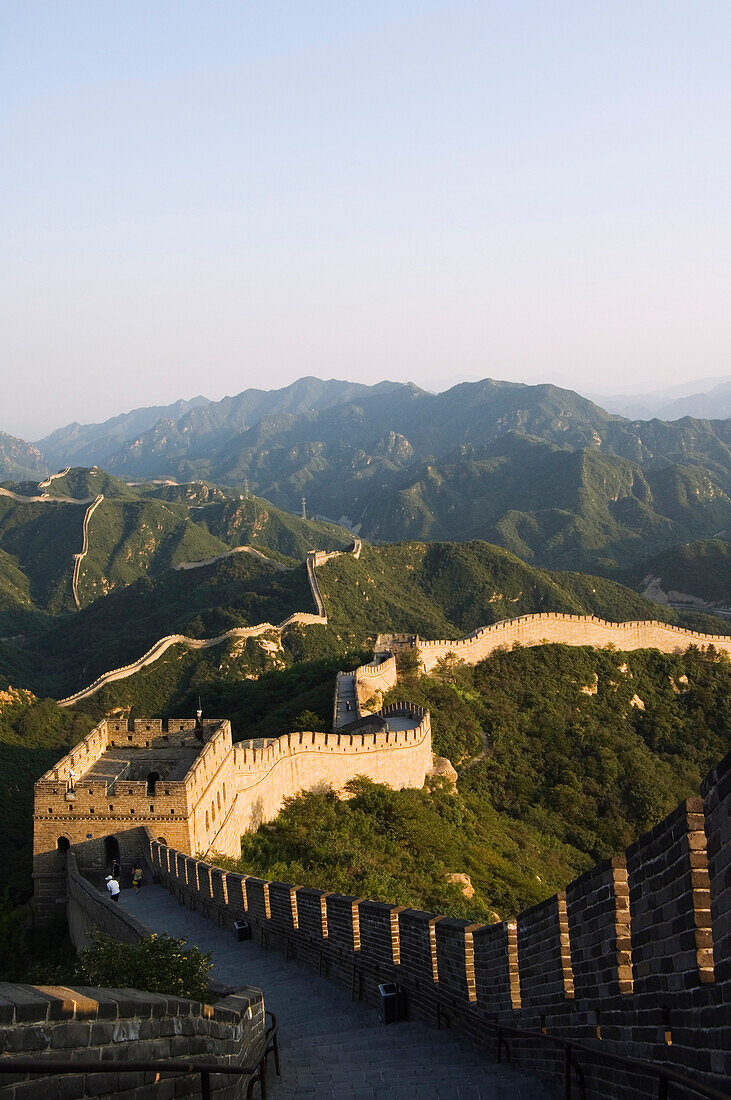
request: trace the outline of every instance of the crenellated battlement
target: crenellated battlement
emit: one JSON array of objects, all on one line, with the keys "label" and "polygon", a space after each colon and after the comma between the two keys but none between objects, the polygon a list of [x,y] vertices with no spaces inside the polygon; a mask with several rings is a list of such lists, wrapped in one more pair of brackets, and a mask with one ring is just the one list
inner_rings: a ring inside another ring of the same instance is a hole
[{"label": "crenellated battlement", "polygon": [[441,658],[451,654],[470,664],[478,662],[500,647],[509,647],[515,644],[531,646],[549,643],[600,647],[611,645],[622,651],[644,648],[653,648],[670,653],[684,650],[693,645],[703,647],[712,646],[731,655],[731,635],[704,634],[654,620],[641,620],[615,623],[593,616],[582,616],[565,613],[546,612],[530,614],[482,627],[460,639],[425,640],[417,636],[399,641],[398,646],[414,649],[418,653],[424,672],[430,672]]},{"label": "crenellated battlement", "polygon": [[[606,1049],[695,1071],[722,1088],[731,1066],[723,1031],[731,986],[729,963],[731,900],[731,753],[704,779],[700,795],[688,800],[618,857],[595,865],[560,892],[508,921],[486,925],[224,871],[153,841],[150,856],[165,886],[190,907],[229,927],[244,916],[270,948],[275,947],[375,1002],[379,982],[394,981],[407,994],[410,1014],[434,1022],[447,1021],[478,1041],[485,1040],[485,1022],[496,1021],[597,1042]],[[587,1094],[605,1097],[651,1096],[655,1087],[588,1061]],[[549,1046],[521,1044],[534,1069],[554,1072]]]}]

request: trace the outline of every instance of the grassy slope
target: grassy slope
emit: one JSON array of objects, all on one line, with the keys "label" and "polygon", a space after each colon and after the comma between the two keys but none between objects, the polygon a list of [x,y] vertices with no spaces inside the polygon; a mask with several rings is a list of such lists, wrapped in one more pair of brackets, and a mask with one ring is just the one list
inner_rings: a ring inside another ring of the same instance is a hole
[{"label": "grassy slope", "polygon": [[370,537],[390,541],[401,538],[458,539],[483,538],[501,545],[526,561],[553,568],[610,571],[637,558],[723,527],[731,517],[731,504],[727,495],[699,468],[675,465],[672,469],[647,470],[630,461],[594,450],[563,451],[540,441],[516,437],[487,449],[487,457],[443,462],[401,477],[401,483],[385,489],[363,515],[363,531]]},{"label": "grassy slope", "polygon": [[512,554],[483,542],[465,543],[408,543],[364,548],[359,561],[349,557],[334,559],[317,571],[332,627],[364,637],[379,631],[419,632],[424,637],[457,637],[483,625],[531,612],[552,611],[598,615],[614,621],[637,618],[656,618],[671,622],[679,621],[676,613],[611,580],[579,574],[552,572],[527,566]]},{"label": "grassy slope", "polygon": [[268,621],[276,624],[294,611],[311,608],[312,602],[304,567],[281,573],[252,555],[240,554],[200,569],[166,573],[158,578],[142,578],[126,588],[111,593],[78,613],[55,624],[42,638],[45,661],[37,667],[31,687],[61,696],[85,686],[102,673],[138,658],[159,638],[171,633],[179,633],[202,638],[216,636],[236,626],[246,626]]},{"label": "grassy slope", "polygon": [[89,550],[80,570],[79,588],[82,607],[113,589],[127,586],[141,576],[157,576],[177,563],[205,560],[227,552],[228,546],[189,520],[186,508],[156,501],[107,499],[95,511],[90,521]]},{"label": "grassy slope", "polygon": [[73,604],[71,585],[74,555],[81,550],[84,509],[76,505],[32,503],[22,504],[0,497],[0,548],[8,556],[0,560],[3,578],[18,587],[17,572],[22,573],[27,580],[27,593],[35,608],[57,612],[71,608]]},{"label": "grassy slope", "polygon": [[[292,629],[284,637],[284,660],[298,662],[334,657],[369,646],[378,631],[418,632],[424,637],[458,637],[482,625],[534,611],[563,611],[578,614],[594,614],[616,621],[650,617],[676,622],[689,618],[654,603],[611,580],[574,573],[554,573],[529,567],[507,552],[479,541],[467,544],[406,543],[380,547],[364,547],[359,560],[347,555],[333,559],[317,570],[328,613],[329,625]],[[196,570],[175,585],[167,575],[153,583],[148,580],[98,602],[70,623],[68,636],[56,631],[51,640],[59,685],[68,685],[70,673],[63,664],[67,636],[84,662],[74,662],[73,685],[83,686],[103,671],[141,654],[155,639],[155,626],[180,629],[198,636],[210,636],[245,621],[281,621],[289,611],[310,609],[312,605],[303,570],[275,575],[263,574],[261,584],[253,582],[239,555],[207,570]],[[229,682],[229,659],[223,649],[198,654],[180,650],[109,689],[110,704],[158,708],[165,697],[165,684],[178,698],[178,681],[213,689],[216,684]],[[731,627],[719,619],[698,616],[694,628],[719,632]],[[258,648],[249,652],[253,672],[259,665]],[[51,690],[51,680],[43,679],[44,690]],[[245,658],[236,655],[235,668]],[[116,624],[112,638],[107,627]]]}]

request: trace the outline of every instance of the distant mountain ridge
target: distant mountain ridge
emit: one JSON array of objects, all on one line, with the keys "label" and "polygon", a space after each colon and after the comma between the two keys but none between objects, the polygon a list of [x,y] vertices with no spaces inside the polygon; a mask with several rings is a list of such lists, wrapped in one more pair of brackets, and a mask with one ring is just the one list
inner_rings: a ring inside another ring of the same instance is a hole
[{"label": "distant mountain ridge", "polygon": [[[538,565],[613,574],[642,559],[686,542],[707,539],[731,527],[731,421],[722,419],[629,420],[609,412],[573,391],[548,384],[531,386],[489,379],[459,385],[435,395],[410,384],[383,382],[371,387],[335,380],[304,378],[278,391],[246,390],[237,396],[188,408],[178,419],[165,418],[126,440],[104,462],[105,469],[127,481],[153,477],[181,483],[202,482],[229,487],[233,494],[252,492],[288,512],[297,511],[306,496],[308,513],[339,519],[370,540],[485,538]],[[84,428],[72,442],[86,449],[112,446],[134,421],[133,413],[112,423],[111,435],[91,440]],[[139,410],[149,421],[154,411]]]},{"label": "distant mountain ridge", "polygon": [[728,418],[731,414],[731,377],[701,379],[695,382],[666,387],[658,391],[641,394],[624,394],[612,395],[586,394],[589,398],[610,412],[632,419],[649,419],[676,420],[688,416],[713,419]]},{"label": "distant mountain ridge", "polygon": [[26,441],[0,431],[0,481],[10,479],[17,481],[28,479],[38,479],[44,477],[48,468],[46,459],[39,449]]},{"label": "distant mountain ridge", "polygon": [[124,443],[149,429],[161,419],[170,419],[176,421],[192,410],[209,404],[209,399],[199,396],[189,400],[179,400],[169,405],[137,408],[99,423],[85,424],[74,422],[53,432],[37,441],[36,445],[52,467],[104,465],[107,459]]}]

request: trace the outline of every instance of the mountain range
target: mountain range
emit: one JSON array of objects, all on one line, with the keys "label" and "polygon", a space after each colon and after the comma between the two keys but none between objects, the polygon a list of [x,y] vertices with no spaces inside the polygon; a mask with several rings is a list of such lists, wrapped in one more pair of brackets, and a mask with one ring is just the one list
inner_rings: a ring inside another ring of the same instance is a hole
[{"label": "mountain range", "polygon": [[550,568],[586,570],[617,576],[649,557],[689,542],[725,537],[731,526],[731,421],[726,419],[630,420],[607,411],[573,391],[549,385],[530,386],[487,379],[458,385],[435,396],[411,384],[383,383],[370,387],[348,382],[304,378],[279,391],[250,390],[216,403],[200,398],[163,409],[171,415],[156,419],[159,409],[141,409],[99,425],[71,425],[32,445],[0,436],[0,457],[5,475],[20,480],[41,465],[72,465],[80,453],[127,483],[146,479],[222,486],[228,496],[255,494],[287,512],[299,510],[303,496],[309,513],[337,520],[373,542],[417,539],[466,540],[480,537],[510,550],[527,561]]},{"label": "mountain range", "polygon": [[610,395],[586,394],[608,411],[630,418],[647,419],[654,418],[673,420],[688,416],[699,418],[726,418],[731,416],[731,377],[698,380],[667,387],[651,393]]}]

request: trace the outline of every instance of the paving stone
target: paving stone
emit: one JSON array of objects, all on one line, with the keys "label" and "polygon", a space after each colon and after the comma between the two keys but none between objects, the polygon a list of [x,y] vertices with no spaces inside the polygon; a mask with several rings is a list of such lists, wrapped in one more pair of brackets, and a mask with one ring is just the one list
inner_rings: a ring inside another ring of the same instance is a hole
[{"label": "paving stone", "polygon": [[120,903],[150,930],[188,938],[189,943],[212,953],[214,979],[234,988],[247,985],[263,989],[266,1008],[277,1014],[283,1077],[268,1076],[268,1094],[274,1100],[312,1096],[332,1100],[552,1100],[554,1094],[536,1078],[509,1066],[492,1063],[463,1039],[413,1021],[382,1027],[378,1010],[350,1000],[348,992],[324,978],[320,978],[273,951],[264,951],[252,941],[236,943],[231,932],[180,906],[162,887],[148,886],[139,895],[124,889]]}]

